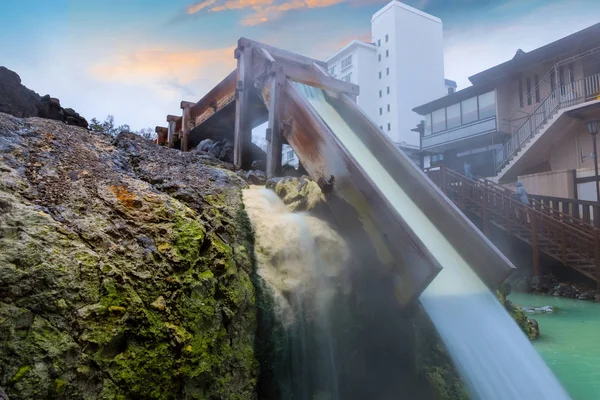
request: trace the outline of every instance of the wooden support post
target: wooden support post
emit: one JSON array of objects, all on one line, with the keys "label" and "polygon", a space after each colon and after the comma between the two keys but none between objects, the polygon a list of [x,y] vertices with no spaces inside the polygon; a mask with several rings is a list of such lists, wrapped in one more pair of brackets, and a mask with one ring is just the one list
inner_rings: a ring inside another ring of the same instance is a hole
[{"label": "wooden support post", "polygon": [[249,94],[253,83],[251,73],[252,51],[252,47],[238,47],[235,53],[238,63],[237,74],[238,72],[238,81],[236,89],[236,109],[234,139],[234,165],[240,169],[243,164],[243,155],[245,147],[251,142],[252,129],[251,128],[251,111]]},{"label": "wooden support post", "polygon": [[169,121],[168,124],[167,144],[167,145],[170,149],[174,147],[175,137],[176,131],[175,133],[176,123],[175,121]]},{"label": "wooden support post", "polygon": [[[538,281],[541,275],[539,261],[539,252],[537,240],[536,221],[536,216],[534,212],[528,214],[530,214],[531,239],[533,255],[533,277],[538,277]],[[522,207],[525,211],[524,219],[526,219],[528,212],[527,207]]]},{"label": "wooden support post", "polygon": [[167,134],[168,128],[162,127],[157,126],[155,129],[156,135],[157,133],[157,138],[156,143],[160,146],[164,146],[167,140]]},{"label": "wooden support post", "polygon": [[182,115],[182,135],[181,150],[185,152],[189,151],[190,141],[189,137],[191,129],[190,108],[187,104],[184,106],[182,101],[183,110]]},{"label": "wooden support post", "polygon": [[280,73],[276,73],[271,83],[269,103],[268,139],[267,155],[266,170],[267,178],[273,178],[281,174],[282,152],[282,146],[283,138],[280,120],[280,106],[283,95],[283,90],[285,82],[285,77]]},{"label": "wooden support post", "polygon": [[600,230],[596,229],[594,232],[594,257],[596,273],[597,287],[597,289],[600,289]]},{"label": "wooden support post", "polygon": [[487,185],[483,185],[482,198],[482,213],[483,227],[483,231],[486,236],[489,236],[489,232],[488,211],[488,194]]}]

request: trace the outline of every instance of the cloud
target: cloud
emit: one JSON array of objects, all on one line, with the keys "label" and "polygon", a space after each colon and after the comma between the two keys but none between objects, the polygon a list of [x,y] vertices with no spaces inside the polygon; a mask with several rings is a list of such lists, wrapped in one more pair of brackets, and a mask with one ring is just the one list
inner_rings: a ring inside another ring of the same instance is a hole
[{"label": "cloud", "polygon": [[288,11],[300,9],[322,8],[346,2],[354,2],[357,0],[205,0],[205,1],[197,3],[187,8],[187,13],[191,15],[201,12],[219,12],[229,10],[235,10],[250,9],[254,11],[242,19],[242,24],[246,26],[255,26],[276,18]]},{"label": "cloud", "polygon": [[230,71],[235,68],[236,62],[233,55],[235,46],[226,48],[177,51],[162,49],[146,49],[124,54],[92,66],[90,71],[95,78],[107,81],[113,81],[129,83],[133,82],[154,81],[162,79],[173,79],[175,76],[180,83],[186,83],[191,82],[212,72],[225,70]]},{"label": "cloud", "polygon": [[[489,14],[502,15],[503,18],[496,20],[483,20],[455,29],[445,31],[445,72],[446,78],[456,80],[460,89],[471,85],[467,77],[511,59],[519,48],[525,51],[530,51],[587,27],[597,22],[597,16],[600,9],[600,3],[591,4],[584,8],[585,0],[573,0],[569,2],[543,5],[524,12],[517,13],[522,4],[520,0],[515,0],[497,7]],[[568,25],[560,21],[569,20]]]}]

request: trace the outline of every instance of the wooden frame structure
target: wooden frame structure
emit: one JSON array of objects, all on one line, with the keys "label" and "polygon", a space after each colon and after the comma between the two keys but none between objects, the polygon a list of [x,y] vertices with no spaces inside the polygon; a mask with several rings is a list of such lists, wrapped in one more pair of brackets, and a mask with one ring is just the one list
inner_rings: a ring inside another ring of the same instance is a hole
[{"label": "wooden frame structure", "polygon": [[499,285],[515,268],[427,178],[404,154],[398,151],[390,141],[356,104],[359,86],[335,79],[329,75],[323,62],[241,37],[234,54],[238,67],[197,103],[181,102],[182,116],[168,116],[167,136],[162,142],[185,151],[202,139],[232,139],[234,146],[233,163],[240,168],[247,168],[253,160],[249,154],[253,128],[268,120],[266,170],[268,178],[278,176],[281,171],[282,145],[286,143],[292,147],[309,175],[319,183],[337,223],[358,253],[369,255],[365,262],[380,265],[394,283],[399,301],[405,305],[413,303],[440,271],[442,267],[409,225],[298,89],[297,83],[322,89],[328,101],[346,121],[371,153],[375,154],[394,180],[426,215],[435,215],[434,225],[489,286]]}]

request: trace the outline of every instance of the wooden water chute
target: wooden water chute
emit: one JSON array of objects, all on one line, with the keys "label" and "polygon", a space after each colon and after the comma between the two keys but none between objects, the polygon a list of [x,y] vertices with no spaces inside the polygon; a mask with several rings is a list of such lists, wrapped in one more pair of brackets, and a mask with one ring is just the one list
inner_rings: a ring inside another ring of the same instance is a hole
[{"label": "wooden water chute", "polygon": [[352,128],[360,140],[391,174],[394,180],[426,215],[434,216],[431,221],[447,240],[490,287],[498,286],[515,268],[428,179],[378,128],[355,103],[359,91],[356,85],[332,78],[327,72],[325,63],[241,37],[235,51],[238,67],[197,103],[181,103],[182,117],[168,119],[168,144],[187,150],[204,138],[234,140],[234,165],[244,168],[249,167],[252,129],[268,120],[266,170],[268,177],[280,175],[282,144],[289,144],[312,179],[319,182],[332,213],[343,234],[350,239],[356,252],[372,255],[373,264],[383,265],[387,275],[394,283],[399,301],[405,305],[414,301],[442,269],[440,264],[353,156],[344,146],[308,101],[299,91],[294,82],[323,89],[329,102]]},{"label": "wooden water chute", "polygon": [[[270,176],[277,175],[281,160],[281,143],[289,143],[312,178],[319,182],[332,212],[341,231],[351,242],[357,253],[369,255],[370,264],[383,266],[383,272],[395,285],[397,296],[401,304],[407,305],[415,300],[442,268],[402,218],[381,195],[371,180],[344,147],[335,139],[335,135],[314,110],[295,88],[292,81],[324,89],[339,96],[344,96],[353,101],[359,93],[358,86],[329,77],[323,63],[244,39],[238,41],[238,71],[247,71],[247,77],[240,73],[244,81],[252,80],[254,88],[258,89],[268,110],[267,148],[267,171]],[[236,123],[236,146],[245,146],[246,124],[244,98],[240,95]],[[253,67],[248,72],[243,66],[249,62]],[[242,82],[237,85],[245,91],[247,86]]]}]

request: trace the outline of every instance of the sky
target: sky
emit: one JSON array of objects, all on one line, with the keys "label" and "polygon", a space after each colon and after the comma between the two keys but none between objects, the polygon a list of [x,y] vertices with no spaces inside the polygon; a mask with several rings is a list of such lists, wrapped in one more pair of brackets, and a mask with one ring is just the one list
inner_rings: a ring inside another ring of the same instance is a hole
[{"label": "sky", "polygon": [[[376,0],[45,0],[0,0],[0,64],[19,73],[24,84],[41,95],[49,94],[60,99],[63,106],[73,108],[89,120],[94,117],[102,120],[111,113],[118,124],[128,124],[135,129],[165,125],[166,114],[180,115],[180,100],[196,101],[235,68],[233,53],[237,40],[242,36],[322,60],[353,39],[370,40],[370,16],[388,2]],[[575,32],[600,21],[600,0],[406,0],[405,3],[443,19],[445,76],[458,82],[459,90],[469,85],[468,76],[512,58],[518,48],[528,51]]]}]

